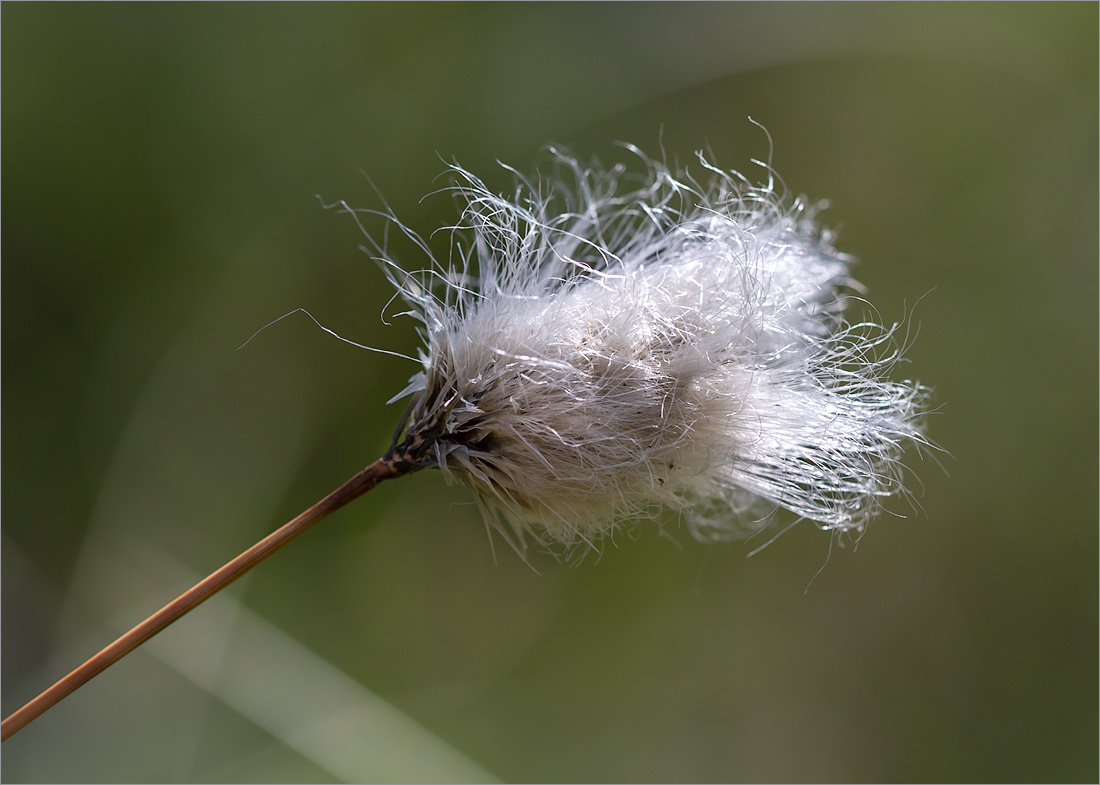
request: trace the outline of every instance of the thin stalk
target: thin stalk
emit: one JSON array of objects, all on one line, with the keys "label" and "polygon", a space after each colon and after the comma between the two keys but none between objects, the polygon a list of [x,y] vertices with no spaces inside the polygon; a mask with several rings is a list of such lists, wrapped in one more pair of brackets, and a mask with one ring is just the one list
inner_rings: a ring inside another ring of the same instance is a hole
[{"label": "thin stalk", "polygon": [[251,569],[276,551],[335,511],[373,488],[378,482],[409,472],[411,467],[402,464],[388,456],[369,465],[301,514],[253,546],[133,628],[22,707],[3,720],[0,741],[4,741],[82,685]]}]

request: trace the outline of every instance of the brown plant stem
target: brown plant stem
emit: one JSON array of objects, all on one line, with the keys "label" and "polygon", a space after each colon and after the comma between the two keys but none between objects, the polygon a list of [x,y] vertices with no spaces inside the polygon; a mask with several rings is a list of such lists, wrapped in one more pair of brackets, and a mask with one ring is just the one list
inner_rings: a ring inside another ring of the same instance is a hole
[{"label": "brown plant stem", "polygon": [[2,721],[0,741],[4,741],[82,685],[235,580],[276,551],[338,509],[370,490],[380,481],[410,472],[411,468],[388,456],[367,466],[317,503],[216,571],[126,633]]}]

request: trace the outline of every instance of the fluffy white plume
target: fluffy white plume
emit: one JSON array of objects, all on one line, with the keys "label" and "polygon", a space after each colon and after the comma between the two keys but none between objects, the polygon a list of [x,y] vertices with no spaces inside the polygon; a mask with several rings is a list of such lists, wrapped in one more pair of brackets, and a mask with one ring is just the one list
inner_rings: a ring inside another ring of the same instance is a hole
[{"label": "fluffy white plume", "polygon": [[813,208],[778,194],[771,173],[761,187],[698,158],[707,182],[670,170],[633,149],[646,173],[631,176],[621,164],[609,171],[582,167],[573,157],[553,149],[557,178],[532,182],[518,175],[512,196],[496,196],[477,177],[455,164],[453,191],[465,205],[448,260],[409,274],[381,252],[391,279],[423,325],[423,369],[404,392],[413,396],[390,458],[408,466],[437,466],[469,487],[487,516],[521,550],[528,532],[559,543],[593,542],[619,520],[654,515],[666,506],[680,511],[698,537],[712,538],[753,532],[777,505],[832,530],[861,530],[883,497],[902,491],[900,454],[907,439],[923,444],[919,422],[926,390],[916,383],[885,378],[900,356],[895,326],[846,322],[843,313],[858,285],[847,276],[851,259],[833,249],[830,235],[815,225]]}]

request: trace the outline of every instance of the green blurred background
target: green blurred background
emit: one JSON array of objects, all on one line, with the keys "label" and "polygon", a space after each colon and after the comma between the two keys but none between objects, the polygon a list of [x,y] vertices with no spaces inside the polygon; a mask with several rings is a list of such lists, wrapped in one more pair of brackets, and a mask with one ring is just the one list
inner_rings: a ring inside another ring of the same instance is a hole
[{"label": "green blurred background", "polygon": [[[550,141],[611,161],[621,139],[684,162],[706,144],[722,165],[749,171],[769,150],[751,115],[775,138],[774,164],[792,191],[832,200],[826,215],[885,321],[911,316],[920,331],[903,371],[936,388],[931,436],[951,454],[937,461],[912,455],[921,512],[876,520],[857,548],[829,549],[829,536],[804,523],[750,559],[755,543],[701,546],[674,523],[641,526],[575,567],[535,554],[529,567],[486,531],[465,493],[429,471],[382,487],[328,521],[3,745],[5,781],[603,781],[1097,781],[1098,8],[1096,4],[784,4],[358,5],[4,5],[2,12],[3,168],[3,710],[6,715],[126,628],[327,492],[385,449],[402,407],[385,405],[415,368],[338,342],[297,315],[236,350],[261,325],[300,306],[349,339],[409,354],[417,344],[412,320],[378,318],[391,294],[352,221],[314,198],[379,208],[377,189],[408,224],[425,234],[455,218],[437,176],[453,157],[502,190],[511,182],[496,159],[530,171]],[[410,268],[422,259],[395,239],[393,249]]]}]

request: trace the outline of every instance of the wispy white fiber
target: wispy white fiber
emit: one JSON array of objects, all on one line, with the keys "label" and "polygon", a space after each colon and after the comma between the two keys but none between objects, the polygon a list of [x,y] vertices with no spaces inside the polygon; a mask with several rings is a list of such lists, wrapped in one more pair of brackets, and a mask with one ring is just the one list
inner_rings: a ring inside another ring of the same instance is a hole
[{"label": "wispy white fiber", "polygon": [[452,191],[463,207],[446,260],[433,258],[427,244],[393,219],[432,259],[426,270],[408,273],[376,246],[392,281],[421,324],[423,368],[402,394],[413,396],[392,454],[408,465],[435,465],[470,488],[489,520],[520,550],[531,533],[545,542],[595,542],[618,521],[677,509],[697,536],[708,539],[755,532],[777,506],[832,530],[861,530],[886,496],[904,492],[901,453],[907,442],[924,444],[919,423],[926,392],[918,383],[888,379],[901,354],[898,326],[844,319],[859,285],[849,278],[850,258],[834,249],[831,234],[818,226],[814,208],[781,192],[768,166],[762,186],[697,157],[701,179],[673,170],[633,149],[645,172],[585,167],[569,154],[551,148],[556,176],[531,181],[515,173],[514,191],[497,196],[476,175],[454,164]]}]

